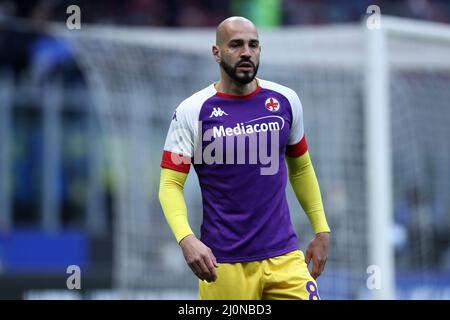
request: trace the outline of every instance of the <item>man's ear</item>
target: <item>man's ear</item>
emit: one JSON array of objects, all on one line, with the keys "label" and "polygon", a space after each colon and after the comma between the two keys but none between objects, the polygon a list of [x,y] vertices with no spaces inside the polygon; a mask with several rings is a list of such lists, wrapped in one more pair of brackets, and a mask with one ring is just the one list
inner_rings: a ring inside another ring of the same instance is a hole
[{"label": "man's ear", "polygon": [[212,48],[212,53],[214,57],[216,62],[219,63],[221,62],[221,58],[220,51],[217,45],[213,45]]}]

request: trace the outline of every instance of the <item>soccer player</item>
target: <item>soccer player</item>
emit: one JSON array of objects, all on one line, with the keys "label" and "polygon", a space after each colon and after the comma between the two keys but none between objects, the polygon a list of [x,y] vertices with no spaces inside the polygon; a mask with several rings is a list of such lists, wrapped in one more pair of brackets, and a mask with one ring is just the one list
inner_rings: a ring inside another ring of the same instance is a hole
[{"label": "soccer player", "polygon": [[[220,68],[220,81],[212,84],[183,101],[174,112],[162,155],[159,197],[167,221],[181,248],[187,263],[199,280],[199,299],[320,299],[316,279],[322,273],[327,259],[330,231],[323,208],[319,186],[310,158],[304,132],[302,106],[298,96],[293,90],[276,83],[256,78],[261,49],[256,28],[252,22],[242,17],[230,17],[219,24],[216,33],[216,43],[212,48],[212,53]],[[199,240],[189,226],[183,192],[183,187],[192,163],[197,173],[202,193],[203,209],[203,221]],[[286,197],[287,177],[290,182],[298,200],[307,215],[316,236],[308,245],[305,257],[299,246],[297,237],[292,225]],[[312,261],[312,272],[307,268]]]}]

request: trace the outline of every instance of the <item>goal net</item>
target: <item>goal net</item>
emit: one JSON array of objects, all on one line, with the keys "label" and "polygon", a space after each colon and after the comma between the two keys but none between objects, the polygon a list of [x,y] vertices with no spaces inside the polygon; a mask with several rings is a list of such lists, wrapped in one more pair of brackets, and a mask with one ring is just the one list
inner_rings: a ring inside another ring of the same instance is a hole
[{"label": "goal net", "polygon": [[[319,181],[332,234],[327,266],[318,281],[322,299],[362,299],[374,297],[375,291],[383,293],[379,297],[402,297],[402,279],[413,275],[417,281],[426,281],[426,275],[446,266],[450,220],[450,145],[448,141],[450,134],[450,40],[448,27],[409,22],[414,28],[401,29],[404,21],[382,21],[382,30],[367,30],[365,24],[260,30],[262,49],[259,77],[286,85],[298,92],[304,108],[304,122],[312,159]],[[114,208],[114,285],[125,293],[146,292],[157,298],[196,298],[197,281],[185,262],[181,252],[165,221],[158,199],[160,163],[165,138],[173,111],[182,100],[218,79],[219,70],[211,55],[215,32],[211,29],[147,29],[83,26],[81,30],[67,34],[76,48],[76,58],[87,80],[103,130],[103,137],[110,147],[108,156],[113,167],[115,185]],[[185,189],[189,220],[198,235],[202,219],[202,207],[197,177],[190,173]],[[303,251],[313,235],[307,219],[289,186],[288,197],[293,221],[299,236],[300,245]],[[367,279],[378,274],[367,273],[369,265],[379,265],[384,288],[371,288]],[[372,99],[380,99],[387,113],[377,114],[377,107],[368,110]],[[370,32],[382,32],[383,43],[372,42]],[[378,166],[378,153],[384,154],[384,166]],[[370,63],[381,64],[381,70],[370,68]],[[379,212],[374,212],[380,202],[386,204]],[[384,30],[385,23],[393,28]],[[376,153],[377,143],[382,145]],[[369,117],[374,111],[377,117]]]}]

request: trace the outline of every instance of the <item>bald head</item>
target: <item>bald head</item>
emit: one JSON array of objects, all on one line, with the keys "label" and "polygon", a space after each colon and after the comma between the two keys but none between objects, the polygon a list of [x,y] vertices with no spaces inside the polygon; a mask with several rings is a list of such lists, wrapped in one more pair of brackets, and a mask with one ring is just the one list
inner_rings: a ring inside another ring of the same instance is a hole
[{"label": "bald head", "polygon": [[226,19],[219,24],[216,31],[216,45],[220,45],[231,38],[233,34],[240,32],[238,31],[243,31],[252,32],[258,37],[256,26],[249,20],[243,17],[238,16],[234,16]]},{"label": "bald head", "polygon": [[216,61],[221,66],[221,82],[227,82],[242,85],[246,85],[252,82],[256,75],[258,69],[261,47],[259,43],[259,37],[255,25],[249,20],[244,17],[229,17],[218,25],[216,33],[216,44],[212,46],[212,53]]}]

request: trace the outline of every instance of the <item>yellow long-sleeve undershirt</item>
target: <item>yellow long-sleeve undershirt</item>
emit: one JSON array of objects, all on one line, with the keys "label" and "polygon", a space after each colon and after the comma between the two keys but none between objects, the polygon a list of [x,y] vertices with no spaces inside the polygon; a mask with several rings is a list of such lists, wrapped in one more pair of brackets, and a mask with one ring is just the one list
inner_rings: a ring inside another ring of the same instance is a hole
[{"label": "yellow long-sleeve undershirt", "polygon": [[[310,222],[315,233],[325,232],[329,232],[330,229],[327,223],[323,207],[319,185],[308,152],[297,158],[286,157],[289,173],[289,178],[294,191],[300,204],[304,210]],[[159,199],[166,219],[178,243],[187,236],[194,233],[189,225],[188,220],[187,210],[183,194],[183,188],[188,174],[165,168],[162,168],[160,180]]]},{"label": "yellow long-sleeve undershirt", "polygon": [[188,174],[169,169],[163,168],[162,167],[160,179],[159,198],[166,219],[178,243],[187,236],[194,233],[188,223],[187,209],[183,194],[184,185]]},{"label": "yellow long-sleeve undershirt", "polygon": [[286,156],[286,161],[288,166],[289,178],[295,194],[299,202],[306,214],[310,222],[315,233],[326,232],[331,232],[327,222],[322,201],[319,185],[317,179],[310,157],[308,150],[306,153],[299,157],[293,158]]}]

